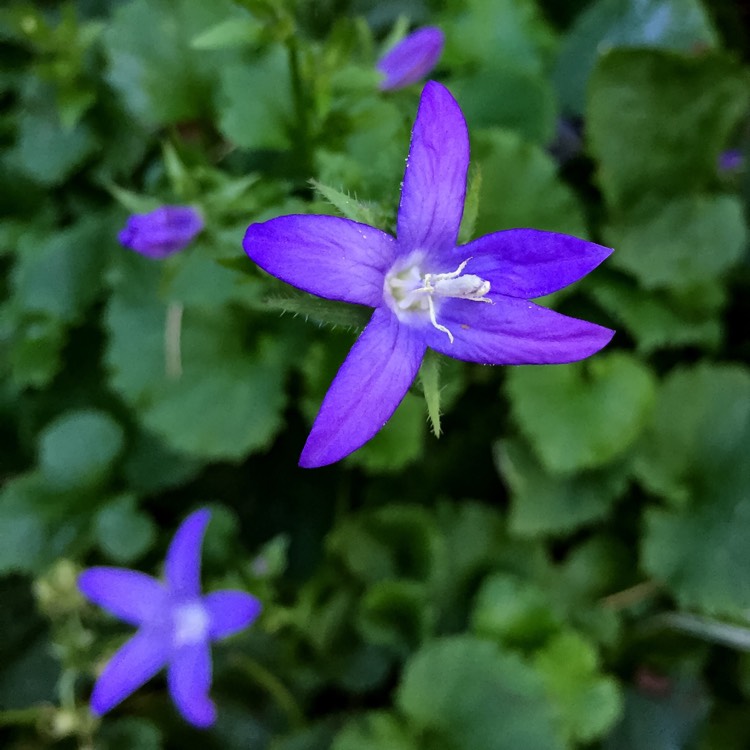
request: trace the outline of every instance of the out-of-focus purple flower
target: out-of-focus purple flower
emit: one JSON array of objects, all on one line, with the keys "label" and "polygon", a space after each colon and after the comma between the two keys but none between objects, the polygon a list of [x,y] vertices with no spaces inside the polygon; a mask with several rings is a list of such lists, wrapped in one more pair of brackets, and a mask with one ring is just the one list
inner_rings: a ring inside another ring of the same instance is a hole
[{"label": "out-of-focus purple flower", "polygon": [[442,30],[436,27],[424,27],[410,34],[381,57],[376,66],[385,77],[380,84],[381,90],[393,90],[402,88],[421,80],[429,74],[437,63],[442,53],[445,39]]},{"label": "out-of-focus purple flower", "polygon": [[580,154],[583,146],[582,131],[582,122],[562,117],[557,120],[556,133],[554,139],[549,145],[547,149],[551,156],[557,160],[559,164],[564,164]]},{"label": "out-of-focus purple flower", "polygon": [[612,330],[554,312],[528,301],[563,288],[590,272],[611,253],[611,249],[566,235],[530,229],[516,229],[489,234],[460,247],[456,245],[463,212],[469,156],[468,131],[461,110],[447,89],[437,82],[428,82],[423,90],[406,165],[397,220],[397,238],[369,226],[338,217],[292,214],[249,226],[243,242],[247,255],[267,272],[303,290],[330,299],[374,307],[374,314],[340,369],[324,399],[299,461],[303,468],[331,464],[359,448],[385,426],[416,376],[427,347],[457,359],[487,364],[554,364],[580,360],[602,349],[614,335]]},{"label": "out-of-focus purple flower", "polygon": [[149,213],[132,215],[128,219],[125,226],[118,235],[119,242],[126,247],[153,259],[162,259],[185,248],[204,227],[203,219],[197,210],[189,206],[163,206]]},{"label": "out-of-focus purple flower", "polygon": [[737,172],[743,169],[744,165],[744,154],[738,149],[731,149],[725,151],[720,154],[718,162],[718,167],[720,172],[727,173]]},{"label": "out-of-focus purple flower", "polygon": [[260,613],[261,605],[256,598],[242,591],[222,590],[202,596],[200,589],[200,555],[203,536],[210,517],[209,510],[201,509],[189,515],[177,530],[167,553],[164,583],[138,571],[108,567],[94,567],[83,572],[78,579],[78,587],[86,597],[117,617],[139,628],[135,635],[115,653],[97,680],[91,699],[92,710],[100,715],[110,710],[166,666],[169,691],[178,709],[188,722],[200,727],[210,726],[215,720],[216,709],[208,694],[211,682],[210,642],[240,631],[254,621]]}]

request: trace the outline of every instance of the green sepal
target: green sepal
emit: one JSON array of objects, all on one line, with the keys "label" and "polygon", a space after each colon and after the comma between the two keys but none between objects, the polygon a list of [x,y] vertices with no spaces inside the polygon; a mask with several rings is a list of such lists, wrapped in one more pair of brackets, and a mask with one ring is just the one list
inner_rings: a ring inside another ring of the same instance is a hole
[{"label": "green sepal", "polygon": [[362,202],[345,193],[337,190],[314,179],[310,179],[310,183],[313,187],[323,198],[337,209],[339,213],[347,219],[372,226],[377,226],[382,219],[381,213],[373,205]]},{"label": "green sepal", "polygon": [[371,314],[369,309],[363,306],[323,299],[300,293],[271,294],[262,300],[262,308],[268,310],[275,310],[304,316],[305,320],[310,320],[319,324],[357,329],[365,328]]},{"label": "green sepal", "polygon": [[419,371],[419,377],[426,403],[428,415],[431,425],[433,434],[438,438],[441,436],[440,409],[440,403],[439,362],[438,355],[430,349],[426,353]]}]

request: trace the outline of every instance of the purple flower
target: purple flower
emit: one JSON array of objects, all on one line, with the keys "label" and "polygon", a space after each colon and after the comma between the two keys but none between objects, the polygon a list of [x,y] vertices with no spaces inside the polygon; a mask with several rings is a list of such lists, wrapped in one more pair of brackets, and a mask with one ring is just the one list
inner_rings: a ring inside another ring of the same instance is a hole
[{"label": "purple flower", "polygon": [[110,710],[168,665],[168,688],[178,709],[189,722],[200,727],[210,726],[215,720],[215,707],[208,695],[211,682],[210,642],[237,632],[248,626],[260,614],[261,606],[258,600],[245,592],[225,590],[202,596],[200,589],[200,554],[203,536],[211,514],[203,508],[189,515],[176,532],[168,551],[165,566],[165,583],[135,570],[107,567],[95,567],[83,572],[78,579],[79,588],[86,597],[122,620],[139,627],[135,635],[116,652],[97,680],[91,699],[92,710],[100,715]]},{"label": "purple flower", "polygon": [[733,172],[737,172],[743,169],[744,165],[744,157],[742,152],[738,149],[730,149],[721,153],[718,160],[719,171],[724,173]]},{"label": "purple flower", "polygon": [[442,53],[445,39],[442,31],[436,27],[425,27],[414,32],[405,38],[381,57],[376,66],[379,71],[386,76],[380,84],[381,90],[393,90],[402,88],[419,81],[429,74],[437,63]]},{"label": "purple flower", "polygon": [[186,247],[204,227],[203,219],[197,210],[188,206],[163,206],[147,214],[136,214],[129,217],[125,226],[118,235],[119,242],[126,247],[153,259],[162,259]]},{"label": "purple flower", "polygon": [[244,239],[244,251],[264,270],[301,289],[326,298],[375,307],[374,314],[340,369],[323,402],[300,458],[301,467],[316,467],[335,462],[360,447],[384,426],[414,380],[427,347],[457,359],[487,364],[550,364],[577,361],[594,353],[611,341],[611,330],[554,312],[528,301],[563,288],[591,271],[611,253],[610,249],[566,235],[529,229],[516,229],[489,234],[460,247],[456,244],[464,203],[469,154],[468,132],[460,108],[446,88],[435,82],[426,83],[412,134],[397,221],[397,239],[375,228],[338,217],[307,215],[284,216],[249,226]]}]

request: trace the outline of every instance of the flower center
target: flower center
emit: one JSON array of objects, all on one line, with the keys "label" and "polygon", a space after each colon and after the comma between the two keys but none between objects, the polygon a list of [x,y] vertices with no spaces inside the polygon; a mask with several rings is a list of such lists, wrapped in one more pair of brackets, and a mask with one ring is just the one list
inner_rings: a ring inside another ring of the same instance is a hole
[{"label": "flower center", "polygon": [[209,632],[210,620],[208,613],[203,605],[199,602],[193,601],[176,606],[173,612],[173,642],[176,647],[197,643],[206,640]]},{"label": "flower center", "polygon": [[444,273],[423,273],[420,268],[421,259],[416,260],[410,264],[390,271],[386,276],[384,287],[387,298],[392,308],[399,318],[403,319],[403,314],[427,312],[432,326],[445,333],[453,344],[454,337],[449,329],[436,321],[436,302],[443,298],[453,298],[492,304],[492,300],[485,297],[490,292],[490,282],[476,275],[463,273],[465,267],[472,258],[468,258],[461,263],[455,271]]}]

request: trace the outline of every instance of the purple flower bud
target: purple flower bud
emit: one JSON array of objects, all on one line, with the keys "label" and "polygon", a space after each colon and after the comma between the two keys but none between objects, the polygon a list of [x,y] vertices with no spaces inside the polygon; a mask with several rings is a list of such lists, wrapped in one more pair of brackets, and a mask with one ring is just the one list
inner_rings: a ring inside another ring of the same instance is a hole
[{"label": "purple flower bud", "polygon": [[436,65],[442,53],[445,40],[443,32],[438,27],[425,27],[410,34],[379,59],[376,68],[385,75],[385,79],[380,83],[380,90],[393,90],[403,88],[424,78]]},{"label": "purple flower bud", "polygon": [[189,244],[204,227],[203,219],[197,210],[188,206],[163,206],[147,214],[136,214],[129,217],[125,226],[118,235],[119,242],[126,247],[153,259],[162,259],[181,250]]},{"label": "purple flower bud", "polygon": [[730,149],[721,153],[718,160],[718,167],[720,172],[725,173],[731,173],[738,172],[744,168],[744,157],[742,153],[739,149]]}]

